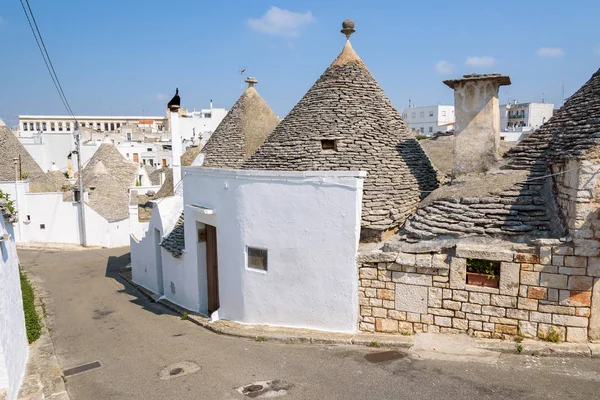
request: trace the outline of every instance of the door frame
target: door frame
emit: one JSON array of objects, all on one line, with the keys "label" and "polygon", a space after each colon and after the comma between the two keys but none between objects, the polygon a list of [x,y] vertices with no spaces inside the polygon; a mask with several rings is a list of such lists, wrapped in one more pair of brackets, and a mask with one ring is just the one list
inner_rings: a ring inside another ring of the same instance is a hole
[{"label": "door frame", "polygon": [[219,309],[220,302],[219,299],[218,252],[217,235],[216,226],[205,224],[206,240],[206,263],[207,285],[208,313],[210,314]]}]

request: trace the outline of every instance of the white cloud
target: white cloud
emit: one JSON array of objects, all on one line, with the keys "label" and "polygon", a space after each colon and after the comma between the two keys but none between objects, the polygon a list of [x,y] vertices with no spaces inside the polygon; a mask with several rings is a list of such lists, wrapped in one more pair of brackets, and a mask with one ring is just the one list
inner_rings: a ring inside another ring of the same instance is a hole
[{"label": "white cloud", "polygon": [[542,48],[537,49],[536,54],[541,57],[560,57],[564,56],[564,52],[561,48],[555,47],[542,47]]},{"label": "white cloud", "polygon": [[454,70],[454,64],[449,63],[449,62],[443,60],[436,63],[436,71],[440,74],[445,74],[443,75],[451,74]]},{"label": "white cloud", "polygon": [[158,101],[166,101],[170,99],[171,98],[167,95],[162,93],[158,93],[155,95],[155,99]]},{"label": "white cloud", "polygon": [[471,56],[466,59],[465,65],[471,67],[491,67],[497,64],[497,60],[493,57],[489,56]]},{"label": "white cloud", "polygon": [[282,9],[272,6],[265,14],[262,18],[251,18],[247,21],[249,26],[254,30],[259,32],[278,36],[289,37],[298,37],[301,28],[315,21],[315,19],[310,11],[303,13],[292,12],[292,11]]}]

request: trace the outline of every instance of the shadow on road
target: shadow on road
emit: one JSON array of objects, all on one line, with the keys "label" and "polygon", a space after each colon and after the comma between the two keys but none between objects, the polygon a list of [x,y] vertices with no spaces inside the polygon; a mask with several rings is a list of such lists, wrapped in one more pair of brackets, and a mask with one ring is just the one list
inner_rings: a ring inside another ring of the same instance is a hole
[{"label": "shadow on road", "polygon": [[105,276],[107,277],[116,278],[119,272],[125,268],[131,261],[131,257],[129,252],[119,256],[109,256],[106,267],[106,271]]},{"label": "shadow on road", "polygon": [[[156,315],[176,315],[178,314],[157,303],[145,295],[135,288],[118,274],[125,270],[127,266],[131,261],[131,256],[129,252],[118,256],[109,256],[107,262],[106,267],[105,276],[121,283],[125,287],[122,289],[116,292],[120,294],[127,294],[136,298],[129,301],[139,306],[139,307]],[[130,274],[131,270],[124,272]]]}]

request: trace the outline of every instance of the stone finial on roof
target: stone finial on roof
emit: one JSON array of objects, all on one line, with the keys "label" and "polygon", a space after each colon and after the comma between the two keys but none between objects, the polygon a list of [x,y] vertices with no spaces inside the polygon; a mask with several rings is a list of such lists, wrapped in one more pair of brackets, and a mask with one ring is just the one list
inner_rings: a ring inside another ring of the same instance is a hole
[{"label": "stone finial on roof", "polygon": [[355,27],[354,21],[351,19],[347,19],[343,21],[342,25],[343,29],[342,28],[341,33],[345,34],[348,41],[350,37],[355,31],[354,27]]},{"label": "stone finial on roof", "polygon": [[246,83],[248,83],[248,87],[254,87],[254,85],[258,83],[258,80],[254,77],[247,77],[245,80]]}]

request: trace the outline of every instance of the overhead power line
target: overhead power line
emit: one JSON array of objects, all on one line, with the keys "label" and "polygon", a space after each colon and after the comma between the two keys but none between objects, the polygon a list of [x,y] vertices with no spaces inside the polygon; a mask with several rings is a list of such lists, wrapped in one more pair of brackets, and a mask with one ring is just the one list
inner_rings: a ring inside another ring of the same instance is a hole
[{"label": "overhead power line", "polygon": [[[21,0],[20,1],[24,12],[34,37],[47,69],[51,77],[55,87],[64,106],[69,115],[74,118],[77,124],[77,121],[66,96],[55,70],[41,33],[38,26],[34,15],[28,0],[25,0],[25,3]],[[27,9],[25,6],[27,3]]]}]

